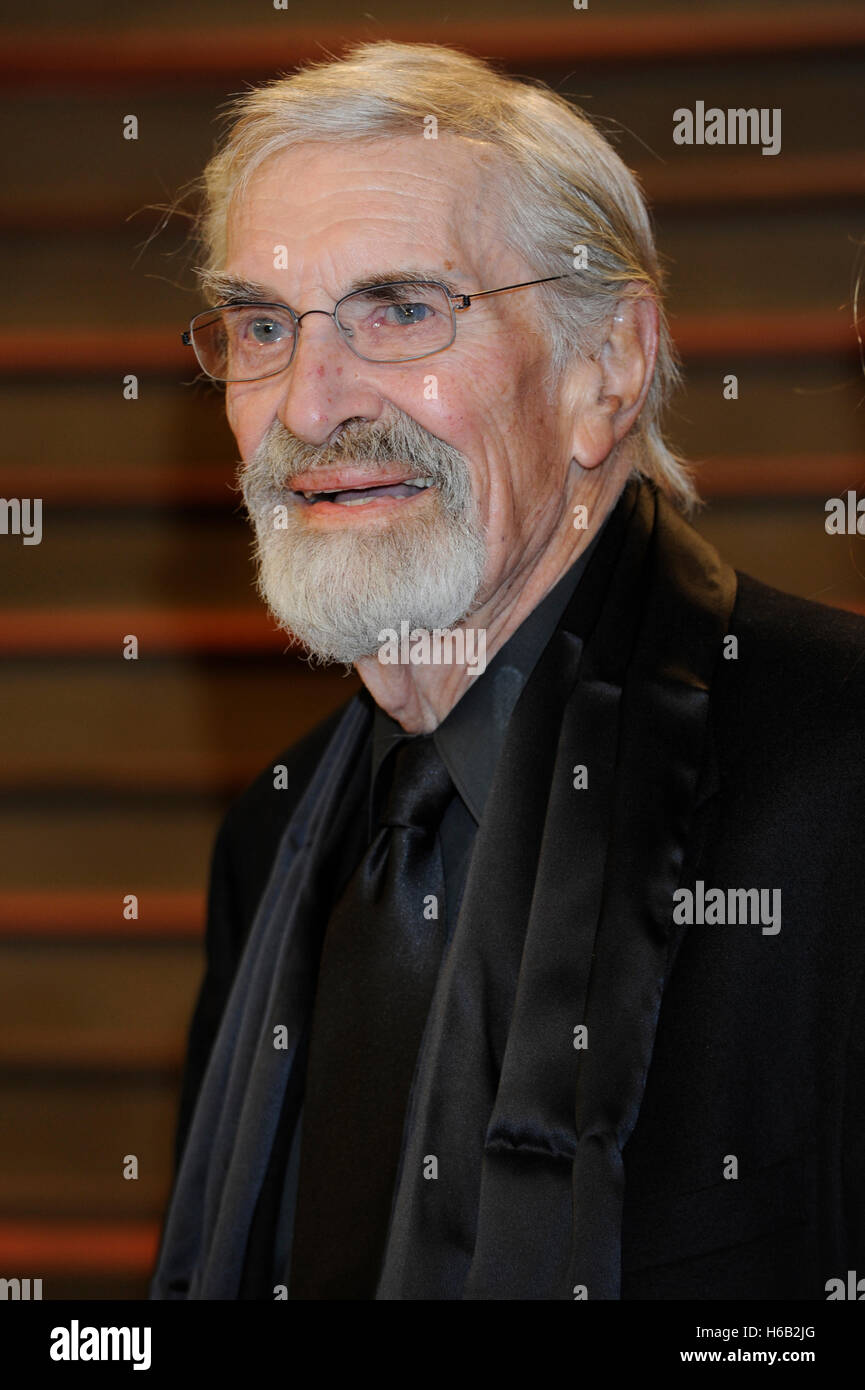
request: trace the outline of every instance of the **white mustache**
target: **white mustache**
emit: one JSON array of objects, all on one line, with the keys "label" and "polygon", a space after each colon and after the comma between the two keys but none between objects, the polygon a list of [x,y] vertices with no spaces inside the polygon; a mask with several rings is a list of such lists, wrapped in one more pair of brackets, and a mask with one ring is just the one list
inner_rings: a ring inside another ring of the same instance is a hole
[{"label": "white mustache", "polygon": [[[346,427],[335,440],[323,446],[310,445],[294,436],[281,425],[266,436],[261,447],[274,468],[280,471],[283,485],[300,475],[343,463],[362,464],[418,464],[421,470],[430,456],[451,447],[406,417],[385,427],[380,426]],[[431,476],[437,469],[428,470],[422,476]],[[378,476],[378,472],[370,470],[370,477]]]}]

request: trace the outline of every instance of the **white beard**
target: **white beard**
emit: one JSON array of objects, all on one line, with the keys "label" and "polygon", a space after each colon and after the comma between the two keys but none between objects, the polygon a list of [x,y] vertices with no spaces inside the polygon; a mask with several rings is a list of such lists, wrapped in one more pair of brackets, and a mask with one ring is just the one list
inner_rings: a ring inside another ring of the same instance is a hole
[{"label": "white beard", "polygon": [[[411,629],[451,628],[470,613],[480,587],[487,553],[471,487],[469,466],[465,457],[401,412],[392,424],[349,423],[331,444],[318,448],[301,442],[276,420],[248,465],[239,468],[238,483],[255,529],[259,592],[279,624],[302,642],[317,660],[350,664],[379,650],[384,629],[398,630],[405,620]],[[370,483],[375,483],[376,465],[398,463],[409,467],[410,476],[429,477],[437,484],[433,495],[421,503],[414,515],[400,516],[395,502],[393,519],[378,527],[364,523],[326,532],[306,523],[306,506],[290,492],[292,478],[338,462],[370,465]],[[274,525],[276,507],[283,509],[279,527]]]}]

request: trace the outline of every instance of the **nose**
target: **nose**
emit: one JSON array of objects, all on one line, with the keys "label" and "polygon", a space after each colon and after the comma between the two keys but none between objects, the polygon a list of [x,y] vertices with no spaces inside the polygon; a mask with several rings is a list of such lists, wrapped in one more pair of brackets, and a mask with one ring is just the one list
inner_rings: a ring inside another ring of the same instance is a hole
[{"label": "nose", "polygon": [[382,412],[383,400],[372,379],[372,367],[352,353],[342,338],[331,313],[324,310],[309,310],[300,316],[297,342],[292,362],[283,374],[274,380],[280,383],[281,391],[277,413],[282,425],[309,444],[321,445],[348,419],[376,420]]}]

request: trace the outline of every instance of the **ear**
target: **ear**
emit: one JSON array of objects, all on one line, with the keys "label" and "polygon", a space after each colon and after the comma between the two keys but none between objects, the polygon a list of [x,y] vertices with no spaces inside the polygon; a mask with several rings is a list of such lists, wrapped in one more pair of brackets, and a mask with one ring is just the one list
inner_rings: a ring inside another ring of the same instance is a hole
[{"label": "ear", "polygon": [[637,293],[620,300],[605,330],[602,346],[592,358],[579,360],[575,365],[569,392],[574,407],[570,427],[571,454],[583,468],[590,469],[602,463],[628,432],[639,415],[650,387],[657,354],[658,338],[658,314],[655,302],[647,293]]}]

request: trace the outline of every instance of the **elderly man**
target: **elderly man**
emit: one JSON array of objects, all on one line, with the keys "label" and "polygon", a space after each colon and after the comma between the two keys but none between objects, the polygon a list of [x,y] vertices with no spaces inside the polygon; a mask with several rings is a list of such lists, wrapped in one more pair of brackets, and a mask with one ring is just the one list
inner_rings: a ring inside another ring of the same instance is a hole
[{"label": "elderly man", "polygon": [[865,626],[858,619],[782,595],[730,570],[684,521],[695,491],[658,427],[675,371],[647,214],[633,177],[584,116],[557,96],[447,49],[379,43],[247,93],[205,177],[203,284],[212,302],[185,334],[205,372],[221,382],[242,461],[239,478],[257,536],[261,592],[275,615],[320,660],[354,665],[365,690],[270,766],[228,813],[214,853],[207,973],[192,1028],[178,1139],[179,1165],[152,1293],[164,1299],[825,1299],[828,1281],[865,1266],[861,838]]}]

